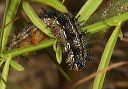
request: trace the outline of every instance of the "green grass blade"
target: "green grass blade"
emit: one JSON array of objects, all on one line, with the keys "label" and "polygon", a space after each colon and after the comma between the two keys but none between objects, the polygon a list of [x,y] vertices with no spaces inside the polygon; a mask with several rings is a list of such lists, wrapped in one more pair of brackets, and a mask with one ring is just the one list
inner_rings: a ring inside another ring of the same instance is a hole
[{"label": "green grass blade", "polygon": [[0,89],[6,89],[6,82],[5,84],[6,81],[7,82],[7,80],[9,69],[11,58],[10,57],[6,60],[2,73],[2,77],[5,81],[5,82],[3,81],[2,79],[0,82]]},{"label": "green grass blade", "polygon": [[[10,3],[10,4],[7,11],[5,18],[5,25],[12,21],[13,20],[15,16],[19,5],[21,0],[11,0]],[[10,34],[12,26],[12,23],[10,24],[3,29],[4,31],[3,30],[2,41],[2,50],[5,50],[6,49],[6,45],[8,40],[8,38]]]},{"label": "green grass blade", "polygon": [[31,0],[33,1],[41,3],[46,4],[53,7],[54,8],[60,11],[60,12],[67,13],[68,13],[68,11],[66,7],[58,0]]},{"label": "green grass blade", "polygon": [[119,22],[124,22],[128,20],[128,12],[126,12],[117,16],[112,17],[103,21],[98,22],[88,26],[83,27],[82,30],[84,33],[87,29],[87,32],[91,33],[95,33],[103,30],[108,28],[112,26],[116,26]]},{"label": "green grass blade", "polygon": [[57,47],[57,39],[56,39],[53,44],[53,48],[56,53]]},{"label": "green grass blade", "polygon": [[[2,78],[2,74],[0,72],[0,80],[4,82],[6,84],[7,84],[6,81]],[[0,85],[1,85],[1,84],[0,83]]]},{"label": "green grass blade", "polygon": [[[111,57],[116,43],[120,33],[120,26],[117,26],[111,35],[107,43],[101,58],[101,60],[97,71],[99,71],[107,67],[108,67],[108,65],[110,61],[110,59]],[[101,89],[103,85],[104,80],[106,73],[100,73],[102,74],[98,74],[95,78],[94,84],[93,85],[93,89]]]},{"label": "green grass blade", "polygon": [[56,58],[58,63],[61,64],[62,60],[62,49],[60,45],[61,44],[57,44],[57,39],[56,39],[53,44],[53,48],[56,53]]},{"label": "green grass blade", "polygon": [[[87,20],[96,10],[102,2],[103,0],[87,0],[87,1],[80,10],[76,16],[76,18],[78,18],[78,20],[80,23],[82,21],[86,22]],[[80,17],[79,16],[80,16]],[[79,17],[79,18],[78,17]]]},{"label": "green grass blade", "polygon": [[32,7],[30,6],[29,2],[28,2],[24,0],[22,1],[22,5],[23,9],[29,18],[35,26],[36,26],[42,31],[46,34],[51,37],[55,37],[52,35],[52,33],[49,27],[46,26],[43,22],[37,15],[34,11]]},{"label": "green grass blade", "polygon": [[6,1],[6,6],[4,14],[3,22],[2,23],[2,27],[4,27],[6,18],[6,15],[8,11],[9,3],[11,1],[7,0]]},{"label": "green grass blade", "polygon": [[56,58],[58,63],[61,64],[62,60],[62,49],[60,45],[61,44],[57,44],[56,53]]},{"label": "green grass blade", "polygon": [[3,56],[1,55],[5,56],[9,56],[13,57],[21,55],[26,53],[31,52],[45,48],[52,46],[55,40],[56,39],[48,39],[50,40],[46,40],[41,42],[37,45],[31,45],[27,47],[21,48],[12,49],[12,50],[5,52],[5,54],[3,54],[1,53],[0,55]]},{"label": "green grass blade", "polygon": [[[6,0],[6,4],[4,14],[2,25],[2,28],[5,26],[5,21],[6,17],[5,19],[9,5],[9,0]],[[0,50],[3,51],[1,50],[2,46],[2,38],[4,29],[1,29],[0,30],[1,34],[0,32]]]},{"label": "green grass blade", "polygon": [[15,61],[13,60],[11,60],[10,64],[12,68],[13,68],[17,71],[23,71],[24,69],[24,67]]}]

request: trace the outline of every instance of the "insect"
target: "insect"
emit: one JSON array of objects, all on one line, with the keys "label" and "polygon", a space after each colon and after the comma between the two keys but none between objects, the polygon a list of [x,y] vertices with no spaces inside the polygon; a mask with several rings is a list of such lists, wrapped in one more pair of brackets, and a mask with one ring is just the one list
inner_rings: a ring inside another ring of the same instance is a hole
[{"label": "insect", "polygon": [[[86,64],[87,60],[91,59],[91,56],[89,52],[89,39],[87,35],[87,34],[82,33],[80,30],[81,27],[79,22],[77,20],[71,13],[67,13],[65,14],[58,11],[54,9],[46,11],[40,16],[40,17],[43,22],[50,28],[52,32],[59,40],[62,44],[61,45],[63,49],[63,59],[65,59],[67,64],[68,64],[69,68],[69,69],[79,71],[79,70],[84,68]],[[33,25],[30,25],[30,26],[23,28],[23,29],[19,34],[15,35],[10,43],[9,49],[11,49],[15,47],[23,47],[32,44],[37,44],[41,41],[47,38],[45,34],[43,33]]]},{"label": "insect", "polygon": [[37,44],[43,40],[44,40],[48,37],[37,28],[33,25],[29,24],[21,30],[18,34],[14,34],[14,35],[8,45],[9,45],[8,48],[9,49],[17,48],[20,47],[24,47],[32,44],[36,45]]},{"label": "insect", "polygon": [[80,30],[81,27],[80,24],[74,16],[70,13],[65,14],[58,11],[54,9],[52,10],[46,11],[42,16],[42,18],[41,18],[46,25],[49,26],[57,37],[58,38],[60,39],[60,42],[64,43],[62,44],[63,50],[63,58],[66,59],[66,62],[71,70],[74,70],[78,71],[83,68],[84,68],[87,61],[87,60],[91,59],[91,54],[89,52],[89,39],[87,35],[87,34],[82,33]]}]

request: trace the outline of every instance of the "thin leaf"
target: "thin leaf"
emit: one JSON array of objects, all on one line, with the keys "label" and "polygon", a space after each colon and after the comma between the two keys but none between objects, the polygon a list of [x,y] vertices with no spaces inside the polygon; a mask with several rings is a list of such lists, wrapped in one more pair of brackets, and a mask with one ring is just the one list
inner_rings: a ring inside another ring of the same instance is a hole
[{"label": "thin leaf", "polygon": [[[101,60],[97,71],[99,71],[105,68],[107,68],[110,61],[110,59],[111,57],[116,43],[120,33],[120,26],[117,26],[110,37],[107,43],[101,58]],[[105,79],[106,72],[101,74],[100,74],[95,77],[95,80],[93,85],[93,89],[101,89],[103,85],[104,77]]]},{"label": "thin leaf", "polygon": [[[6,0],[6,3],[4,15],[2,24],[2,28],[5,26],[5,21],[7,12],[9,5],[9,0]],[[4,30],[4,29],[0,29],[1,34],[0,32],[1,35],[0,36],[0,48],[2,48],[2,38]]]},{"label": "thin leaf", "polygon": [[11,60],[10,64],[15,70],[19,71],[23,71],[24,69],[24,67],[18,63],[13,60]]},{"label": "thin leaf", "polygon": [[123,38],[123,34],[121,30],[120,29],[119,37],[121,41]]},{"label": "thin leaf", "polygon": [[61,64],[62,60],[62,50],[60,44],[57,44],[56,53],[56,58],[58,63]]},{"label": "thin leaf", "polygon": [[[8,10],[7,10],[4,23],[6,23],[4,25],[8,24],[10,22],[14,19],[15,16],[19,5],[21,0],[11,0]],[[8,40],[8,38],[10,34],[12,26],[12,23],[10,24],[4,28],[3,34],[2,37],[3,35],[2,42],[2,50],[5,50],[6,49],[6,45]]]},{"label": "thin leaf", "polygon": [[0,68],[2,65],[5,61],[6,60],[0,60]]},{"label": "thin leaf", "polygon": [[98,22],[88,26],[84,26],[82,29],[83,32],[87,31],[87,32],[91,33],[95,33],[103,30],[108,28],[112,26],[117,26],[120,21],[121,23],[124,22],[128,20],[128,12],[126,12],[117,16],[112,17],[103,21]]},{"label": "thin leaf", "polygon": [[[83,21],[86,22],[88,19],[96,10],[102,2],[103,0],[88,0],[83,6],[80,10],[76,16],[76,18],[78,18],[79,22],[82,22]],[[79,18],[78,17],[79,17]]]},{"label": "thin leaf", "polygon": [[4,14],[3,22],[2,23],[2,27],[5,25],[6,17],[8,11],[9,3],[11,1],[7,0],[6,1],[6,6]]},{"label": "thin leaf", "polygon": [[58,0],[31,0],[33,1],[41,3],[46,4],[53,7],[54,8],[60,11],[60,12],[67,13],[68,13],[68,11],[66,7]]},{"label": "thin leaf", "polygon": [[46,34],[51,37],[54,37],[49,27],[46,26],[43,22],[34,11],[32,7],[30,6],[29,2],[28,2],[24,0],[22,2],[23,11],[24,10],[27,15],[34,25],[38,27],[40,30]]},{"label": "thin leaf", "polygon": [[56,39],[53,44],[53,48],[55,52],[57,49],[57,39]]},{"label": "thin leaf", "polygon": [[6,84],[8,83],[2,78],[2,74],[0,72],[0,80],[4,82]]},{"label": "thin leaf", "polygon": [[[6,89],[6,83],[5,83],[6,81],[7,82],[8,75],[9,69],[11,58],[10,57],[6,60],[2,73],[2,75],[3,81],[2,79],[0,82],[0,89]],[[5,81],[4,83],[3,79],[4,81],[5,79]]]}]

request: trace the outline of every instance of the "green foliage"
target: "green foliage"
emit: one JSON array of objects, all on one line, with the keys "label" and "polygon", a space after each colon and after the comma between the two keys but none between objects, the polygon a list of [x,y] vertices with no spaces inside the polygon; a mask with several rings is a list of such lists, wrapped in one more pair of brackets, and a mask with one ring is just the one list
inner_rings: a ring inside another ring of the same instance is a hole
[{"label": "green foliage", "polygon": [[[5,63],[4,67],[2,72],[2,79],[4,79],[0,81],[0,89],[6,89],[6,83],[5,82],[7,82],[7,78],[8,78],[8,71],[9,71],[10,61],[11,61],[11,58],[9,57],[7,59]],[[3,80],[5,80],[3,81]],[[4,81],[6,81],[4,82]]]},{"label": "green foliage", "polygon": [[62,61],[62,50],[60,44],[57,44],[56,55],[57,62],[60,64]]},{"label": "green foliage", "polygon": [[[6,12],[4,16],[3,26],[4,25],[5,25],[12,21],[13,20],[15,16],[19,5],[21,0],[17,0],[13,1],[15,0],[10,1],[10,5],[8,5],[9,3],[9,1],[7,0],[7,3]],[[1,50],[5,50],[6,48],[7,43],[8,39],[9,36],[11,31],[12,25],[12,23],[10,24],[3,29],[2,38],[2,46]]]},{"label": "green foliage", "polygon": [[[8,76],[9,69],[10,65],[15,69],[18,71],[22,71],[25,69],[20,65],[11,59],[15,57],[21,55],[25,53],[31,52],[42,49],[52,46],[56,53],[56,58],[58,63],[60,64],[62,60],[62,50],[60,44],[57,43],[57,40],[53,39],[50,38],[50,39],[43,41],[36,45],[31,45],[27,47],[21,48],[12,49],[8,51],[4,50],[6,49],[6,45],[8,41],[8,37],[10,34],[12,27],[13,23],[11,21],[14,19],[21,0],[6,0],[6,7],[5,11],[4,16],[2,27],[5,27],[3,26],[8,25],[3,29],[2,30],[2,49],[1,47],[2,51],[0,53],[0,66],[3,65],[4,65],[4,67],[2,73],[0,77],[2,77],[0,83],[0,89],[5,89]],[[98,68],[98,71],[107,67],[109,63],[115,46],[117,41],[118,37],[123,38],[122,33],[120,28],[121,24],[127,20],[128,20],[128,12],[126,12],[117,16],[112,17],[103,21],[98,22],[88,26],[81,28],[84,33],[87,29],[87,33],[88,32],[92,34],[114,26],[116,27],[112,34],[111,35],[107,43],[101,58],[100,64]],[[27,15],[33,24],[43,32],[48,35],[48,36],[53,38],[54,37],[50,29],[45,25],[34,11],[29,2],[24,0],[22,0],[22,7],[24,11]],[[86,22],[90,16],[94,13],[100,4],[101,4],[102,0],[88,0],[83,6],[76,16],[76,19],[79,15],[80,17],[78,18],[79,22],[83,21]],[[32,1],[46,4],[64,13],[67,13],[68,11],[66,8],[62,3],[57,0],[32,0]],[[93,86],[93,89],[101,89],[105,78],[105,74],[107,73],[103,73],[96,76]],[[71,81],[70,77],[59,67],[59,69],[63,75],[64,75],[67,80]],[[9,23],[11,24],[8,24]]]},{"label": "green foliage", "polygon": [[48,36],[53,37],[53,36],[49,27],[47,27],[37,15],[29,4],[30,3],[24,0],[23,2],[22,0],[22,5],[23,9],[29,18],[33,23],[34,25],[38,27],[41,31],[48,35]]},{"label": "green foliage", "polygon": [[[117,26],[111,35],[107,43],[101,58],[100,65],[99,63],[98,71],[103,69],[107,68],[110,61],[110,59],[111,57],[115,46],[120,33],[120,29],[121,31],[120,26],[121,25]],[[105,76],[106,73],[102,73],[98,75],[97,75],[94,82],[93,89],[102,89],[102,87]]]},{"label": "green foliage", "polygon": [[15,57],[26,53],[31,52],[42,49],[52,46],[55,40],[56,39],[51,39],[43,41],[36,45],[31,45],[28,47],[19,48],[13,49],[4,53],[5,54],[1,53],[1,55],[6,56],[8,56]]},{"label": "green foliage", "polygon": [[68,11],[66,7],[58,0],[31,0],[33,1],[41,3],[46,4],[64,13],[68,13]]},{"label": "green foliage", "polygon": [[[103,0],[87,0],[87,1],[80,10],[76,16],[76,18],[79,17],[78,19],[80,23],[82,21],[86,22],[88,19],[95,11],[101,3]],[[79,17],[80,16],[80,17]]]},{"label": "green foliage", "polygon": [[95,33],[101,31],[105,29],[107,30],[109,28],[113,26],[117,26],[120,22],[122,23],[128,20],[128,12],[126,12],[117,16],[112,17],[103,21],[98,22],[91,25],[86,26],[85,25],[82,29],[83,32],[87,30],[87,32],[91,33]]},{"label": "green foliage", "polygon": [[15,61],[13,60],[11,60],[10,65],[17,71],[23,71],[24,69],[24,67]]},{"label": "green foliage", "polygon": [[62,60],[62,49],[60,45],[61,44],[57,44],[57,39],[54,41],[53,48],[56,53],[56,58],[58,63],[61,64]]}]

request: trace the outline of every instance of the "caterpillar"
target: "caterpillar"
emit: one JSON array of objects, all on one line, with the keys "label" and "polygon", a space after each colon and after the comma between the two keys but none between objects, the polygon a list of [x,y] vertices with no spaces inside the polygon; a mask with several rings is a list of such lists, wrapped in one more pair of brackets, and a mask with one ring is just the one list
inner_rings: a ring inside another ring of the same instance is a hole
[{"label": "caterpillar", "polygon": [[[70,13],[62,13],[54,9],[46,11],[40,16],[40,17],[43,22],[50,28],[52,32],[55,36],[57,38],[58,38],[61,43],[61,45],[63,49],[63,57],[68,65],[70,70],[74,70],[78,71],[84,68],[86,68],[85,67],[87,60],[91,59],[91,56],[89,50],[89,39],[88,35],[81,32],[81,28],[80,24],[76,18]],[[17,47],[24,47],[24,45],[34,44],[38,44],[41,41],[47,38],[45,34],[41,32],[38,28],[33,25],[29,25],[28,27],[23,28],[23,30],[18,34],[14,36],[9,44],[9,49],[11,49]]]}]

